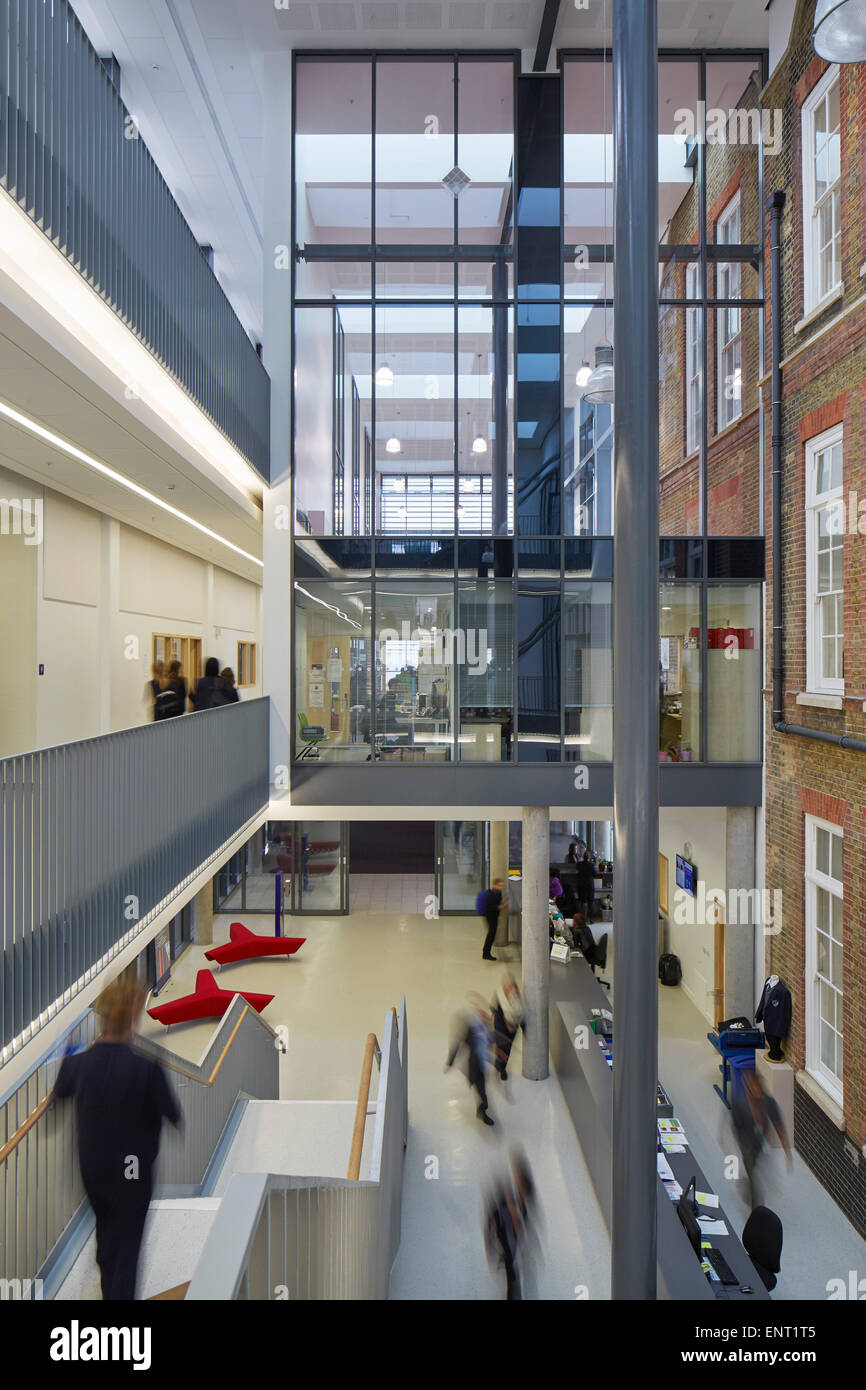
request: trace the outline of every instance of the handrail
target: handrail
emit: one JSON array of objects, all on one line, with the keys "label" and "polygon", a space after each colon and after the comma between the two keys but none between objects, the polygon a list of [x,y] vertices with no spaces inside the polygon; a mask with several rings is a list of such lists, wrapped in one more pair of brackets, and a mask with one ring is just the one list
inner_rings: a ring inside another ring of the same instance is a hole
[{"label": "handrail", "polygon": [[366,1122],[367,1110],[374,1055],[381,1061],[381,1050],[375,1034],[369,1033],[366,1041],[357,1101],[347,1176],[348,1180],[357,1181],[359,1177]]},{"label": "handrail", "polygon": [[[207,1086],[212,1086],[245,1018],[251,1011],[250,1004],[245,1004],[219,1056],[209,1077],[198,1076],[191,1070],[168,1061],[163,1062],[166,1068],[198,1081]],[[10,1138],[0,1148],[0,1163],[4,1162],[48,1108],[53,1098],[53,1088]]]},{"label": "handrail", "polygon": [[10,1139],[6,1141],[0,1149],[0,1163],[4,1162],[47,1109],[53,1097],[52,1089],[36,1107]]}]

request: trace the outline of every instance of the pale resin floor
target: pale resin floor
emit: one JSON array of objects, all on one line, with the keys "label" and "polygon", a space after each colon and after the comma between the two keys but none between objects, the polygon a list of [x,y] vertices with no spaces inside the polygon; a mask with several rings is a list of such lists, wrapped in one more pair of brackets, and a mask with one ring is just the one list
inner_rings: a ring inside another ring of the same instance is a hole
[{"label": "pale resin floor", "polygon": [[[533,1168],[543,1208],[542,1254],[527,1292],[541,1298],[573,1300],[582,1286],[593,1299],[609,1296],[609,1240],[557,1082],[529,1083],[521,1078],[518,1042],[506,1094],[496,1077],[490,1083],[494,1129],[481,1126],[462,1074],[442,1072],[451,1020],[470,988],[490,996],[513,948],[497,948],[498,966],[480,960],[481,927],[476,917],[425,919],[422,913],[354,911],[351,916],[287,919],[286,932],[308,937],[303,949],[289,961],[248,963],[216,972],[221,985],[275,992],[265,1018],[289,1028],[289,1052],[281,1061],[281,1099],[354,1102],[367,1032],[380,1033],[386,1011],[405,993],[408,1009],[410,1125],[404,1189],[402,1243],[392,1275],[391,1294],[394,1299],[486,1299],[502,1297],[505,1283],[487,1267],[480,1232],[481,1203],[486,1182],[514,1143],[524,1146]],[[724,1109],[712,1088],[719,1059],[706,1040],[707,1024],[681,989],[660,988],[659,1075],[668,1087],[696,1155],[739,1232],[747,1214],[739,1192],[724,1177],[723,1159],[733,1150]],[[783,1219],[785,1238],[777,1299],[825,1299],[827,1279],[866,1269],[866,1245],[797,1155],[789,1177],[777,1153],[772,1156],[772,1203]],[[207,1042],[211,1025],[183,1025],[166,1032],[148,1019],[146,1028],[184,1056],[198,1058]],[[192,946],[180,960],[165,999],[189,991],[205,948]],[[230,918],[216,919],[217,939],[226,939]],[[262,918],[246,918],[251,929],[263,931]],[[605,978],[612,979],[612,936]]]}]

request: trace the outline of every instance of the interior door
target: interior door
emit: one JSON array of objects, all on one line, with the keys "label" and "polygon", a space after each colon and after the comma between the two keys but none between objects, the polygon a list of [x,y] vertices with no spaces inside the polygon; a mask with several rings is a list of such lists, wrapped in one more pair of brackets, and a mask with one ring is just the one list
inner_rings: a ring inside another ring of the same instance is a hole
[{"label": "interior door", "polygon": [[487,886],[489,854],[487,822],[482,821],[436,821],[436,867],[435,890],[440,914],[474,914],[477,894]]}]

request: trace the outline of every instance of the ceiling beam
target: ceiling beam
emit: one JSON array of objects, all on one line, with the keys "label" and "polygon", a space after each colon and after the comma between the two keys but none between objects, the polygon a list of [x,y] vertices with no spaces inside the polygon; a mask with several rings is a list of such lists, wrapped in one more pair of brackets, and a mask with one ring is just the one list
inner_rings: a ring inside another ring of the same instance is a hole
[{"label": "ceiling beam", "polygon": [[545,6],[542,18],[533,66],[533,72],[546,72],[557,22],[559,15],[561,0],[545,0]]}]

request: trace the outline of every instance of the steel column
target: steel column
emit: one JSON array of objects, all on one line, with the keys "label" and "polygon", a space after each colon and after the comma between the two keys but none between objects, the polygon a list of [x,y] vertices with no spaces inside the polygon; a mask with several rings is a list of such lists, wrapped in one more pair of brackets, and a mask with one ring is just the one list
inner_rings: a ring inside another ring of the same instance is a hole
[{"label": "steel column", "polygon": [[658,531],[658,299],[657,0],[614,0],[613,52],[615,181],[614,272],[614,340],[616,356],[614,578],[614,818],[617,871],[617,906],[614,938],[615,1046],[613,1075],[612,1298],[653,1300],[656,1295],[656,1249],[657,913],[659,770],[658,752],[659,572]]}]

